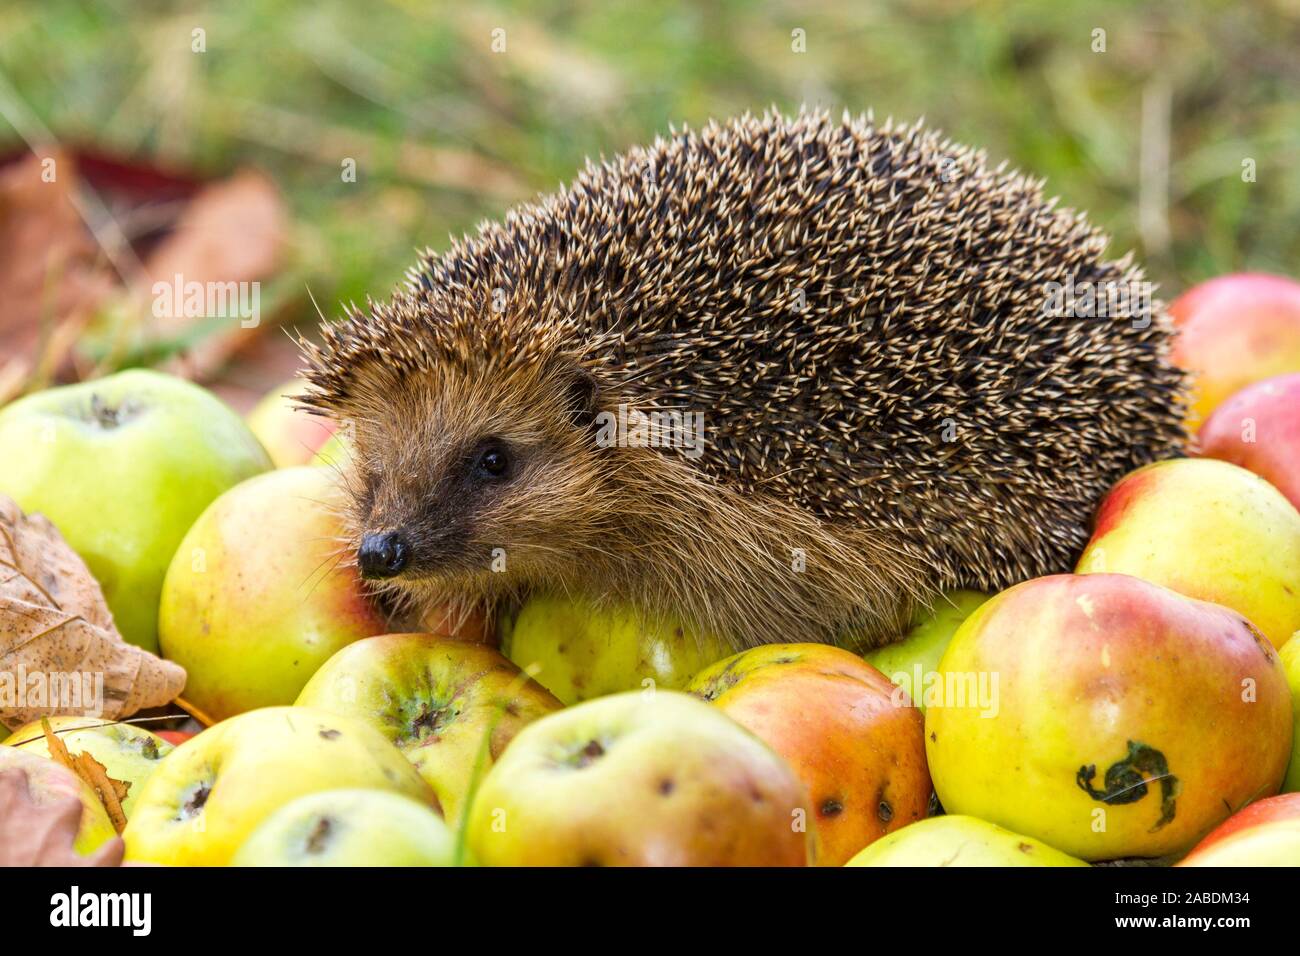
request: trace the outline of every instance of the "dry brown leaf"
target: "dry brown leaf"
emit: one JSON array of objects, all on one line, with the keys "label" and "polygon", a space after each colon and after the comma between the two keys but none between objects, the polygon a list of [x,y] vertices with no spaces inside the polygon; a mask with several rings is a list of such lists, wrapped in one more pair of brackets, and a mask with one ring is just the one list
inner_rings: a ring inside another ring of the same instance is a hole
[{"label": "dry brown leaf", "polygon": [[87,752],[80,752],[75,755],[71,754],[64,743],[52,729],[47,718],[42,717],[41,726],[51,758],[73,772],[92,788],[108,815],[119,835],[125,830],[127,820],[121,804],[129,793],[130,782],[118,780],[109,776],[105,767]]},{"label": "dry brown leaf", "polygon": [[87,679],[97,688],[102,680],[102,709],[97,715],[112,720],[124,718],[143,708],[169,704],[186,684],[184,668],[124,642],[117,632],[99,586],[83,562],[64,541],[52,524],[41,515],[25,516],[11,499],[0,495],[0,692],[9,684],[10,694],[0,693],[0,722],[14,726],[59,713],[86,713],[85,701],[69,706],[67,693],[55,695],[53,691]]}]

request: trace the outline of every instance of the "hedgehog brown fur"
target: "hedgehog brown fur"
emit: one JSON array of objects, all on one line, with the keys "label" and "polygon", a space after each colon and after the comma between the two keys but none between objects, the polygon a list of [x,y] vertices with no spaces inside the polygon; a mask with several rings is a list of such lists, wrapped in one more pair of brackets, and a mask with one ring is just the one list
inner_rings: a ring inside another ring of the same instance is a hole
[{"label": "hedgehog brown fur", "polygon": [[[803,640],[875,643],[893,637],[917,605],[956,585],[990,590],[1069,567],[1086,539],[1091,510],[1107,488],[1130,469],[1184,450],[1185,376],[1166,360],[1171,329],[1159,301],[1146,316],[1045,314],[1049,283],[1140,288],[1141,270],[1103,257],[1108,240],[1081,216],[1042,199],[1041,182],[986,164],[983,155],[922,129],[805,112],[790,120],[774,112],[674,135],[585,170],[571,186],[511,212],[438,256],[428,251],[393,300],[324,327],[321,345],[303,344],[312,371],[305,405],[353,424],[354,523],[367,571],[419,608],[446,599],[491,611],[536,587],[620,600],[743,644]],[[703,411],[706,443],[698,459],[662,447],[600,447],[593,423],[619,407]]]}]

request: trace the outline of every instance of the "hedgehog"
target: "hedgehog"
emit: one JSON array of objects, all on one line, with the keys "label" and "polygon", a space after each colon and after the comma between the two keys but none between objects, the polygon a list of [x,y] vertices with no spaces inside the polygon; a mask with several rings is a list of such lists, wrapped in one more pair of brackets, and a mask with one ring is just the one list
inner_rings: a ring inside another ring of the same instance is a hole
[{"label": "hedgehog", "polygon": [[307,368],[302,406],[342,422],[350,433],[348,543],[363,577],[406,612],[503,615],[536,590],[623,606],[741,648],[767,642],[832,642],[859,649],[891,641],[951,587],[995,591],[1032,577],[1069,570],[1088,537],[1092,509],[1108,487],[1130,470],[1186,449],[1186,376],[1168,360],[1172,325],[1130,256],[1107,260],[1108,236],[1043,194],[1043,185],[925,127],[803,110],[791,117],[774,110],[671,135],[586,167],[569,186],[520,206],[439,254],[426,250],[393,296],[323,324],[317,343],[300,337]]}]

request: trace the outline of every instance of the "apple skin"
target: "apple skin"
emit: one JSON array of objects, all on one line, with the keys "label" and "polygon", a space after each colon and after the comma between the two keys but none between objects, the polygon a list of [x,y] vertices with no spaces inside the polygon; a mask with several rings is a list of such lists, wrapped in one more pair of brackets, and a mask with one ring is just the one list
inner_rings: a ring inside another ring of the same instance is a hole
[{"label": "apple skin", "polygon": [[866,847],[844,865],[854,867],[1084,867],[1087,863],[1053,848],[1033,838],[1014,833],[996,825],[970,816],[946,815],[921,820],[896,831]]},{"label": "apple skin", "polygon": [[539,594],[528,598],[511,619],[502,622],[500,644],[502,652],[518,666],[528,671],[566,705],[638,688],[682,689],[698,670],[734,652],[734,648],[716,638],[692,636],[674,621],[647,619],[628,606],[599,606],[581,598]]},{"label": "apple skin", "polygon": [[1255,273],[1242,273],[1218,277],[1194,286],[1168,307],[1177,332],[1171,356],[1176,365],[1195,373],[1193,423],[1203,420],[1228,397],[1253,382],[1286,373],[1300,371],[1300,284],[1287,277]]},{"label": "apple skin", "polygon": [[1205,837],[1177,866],[1202,867],[1235,867],[1250,866],[1293,867],[1300,866],[1300,793],[1288,793],[1252,803],[1226,820]]},{"label": "apple skin", "polygon": [[160,642],[163,655],[187,668],[186,700],[216,721],[260,707],[292,703],[315,670],[341,648],[355,640],[387,631],[386,620],[366,595],[353,566],[340,560],[341,521],[335,509],[343,507],[343,491],[328,470],[309,467],[279,469],[242,483],[213,502],[187,533],[165,578],[161,603]]},{"label": "apple skin", "polygon": [[[103,765],[108,776],[130,784],[127,795],[122,802],[123,811],[129,820],[144,783],[156,770],[164,756],[173,750],[172,744],[140,726],[117,722],[106,722],[98,718],[70,716],[55,716],[47,718],[52,729],[72,754],[86,752]],[[40,722],[33,722],[17,729],[4,743],[49,758],[49,751]]]},{"label": "apple skin", "polygon": [[311,414],[298,408],[291,397],[306,393],[306,382],[294,378],[267,393],[248,414],[245,419],[248,426],[267,451],[276,468],[280,468],[311,464],[320,448],[331,438],[337,427],[331,420]]},{"label": "apple skin", "polygon": [[258,826],[233,856],[231,866],[311,867],[454,866],[456,861],[456,837],[440,817],[426,805],[395,793],[372,789],[339,789],[304,795],[282,806]]},{"label": "apple skin", "polygon": [[524,728],[485,777],[472,803],[467,831],[468,844],[480,864],[490,866],[802,866],[811,863],[815,847],[806,789],[787,764],[762,742],[713,707],[678,691],[644,690],[601,697],[549,715]]},{"label": "apple skin", "polygon": [[116,837],[116,830],[93,789],[73,773],[52,760],[27,750],[0,744],[0,772],[16,769],[26,771],[30,799],[38,807],[48,806],[70,796],[79,799],[83,807],[78,832],[73,844],[75,851],[84,856],[91,854],[106,842]]},{"label": "apple skin", "polygon": [[470,642],[426,634],[390,634],[363,639],[340,650],[309,680],[295,703],[362,719],[379,729],[408,758],[434,790],[451,825],[458,826],[483,741],[490,734],[484,772],[525,725],[562,707],[559,701],[492,648]]},{"label": "apple skin", "polygon": [[[907,633],[900,641],[870,650],[863,655],[864,660],[880,671],[907,693],[915,706],[924,714],[924,694],[913,694],[914,686],[923,689],[924,674],[935,672],[950,641],[963,621],[990,597],[985,593],[969,590],[954,590],[946,593],[936,600],[933,609],[918,608]],[[918,684],[917,673],[922,679]]]},{"label": "apple skin", "polygon": [[1293,751],[1285,780],[1282,788],[1283,792],[1300,792],[1300,758],[1296,752],[1300,747],[1300,638],[1289,642],[1278,652],[1292,697],[1294,719],[1293,728]]},{"label": "apple skin", "polygon": [[94,381],[45,390],[17,400],[0,411],[0,493],[11,496],[24,511],[44,513],[86,563],[101,586],[120,633],[128,641],[156,653],[159,597],[165,572],[184,534],[203,510],[226,489],[271,467],[269,457],[237,414],[206,390],[177,378],[149,370],[133,369]]},{"label": "apple skin", "polygon": [[922,715],[900,691],[880,672],[848,650],[821,644],[771,644],[754,648],[717,662],[699,673],[686,688],[762,739],[789,764],[808,789],[819,842],[816,857],[819,865],[840,866],[870,842],[926,816],[932,789],[926,762]]},{"label": "apple skin", "polygon": [[1245,616],[1280,648],[1300,626],[1300,512],[1267,481],[1236,465],[1212,459],[1176,459],[1150,464],[1127,475],[1105,496],[1097,512],[1094,532],[1076,567],[1077,574],[1114,573],[1134,575],[1196,599],[1224,605]]},{"label": "apple skin", "polygon": [[439,811],[436,796],[411,765],[381,733],[362,721],[309,708],[270,707],[239,715],[208,728],[173,751],[146,782],[124,834],[127,860],[173,865],[227,865],[235,852],[262,822],[280,807],[305,794],[342,788],[375,788],[405,795]]},{"label": "apple skin", "polygon": [[[1300,510],[1300,372],[1276,377],[1252,384],[1231,396],[1219,406],[1201,427],[1198,435],[1200,452],[1203,456],[1226,461],[1245,468],[1262,477],[1279,490],[1296,508]],[[1253,425],[1253,434],[1246,433],[1248,423]]]},{"label": "apple skin", "polygon": [[926,712],[927,755],[938,798],[949,813],[977,816],[1086,860],[1171,856],[1185,851],[1236,808],[1279,789],[1291,751],[1292,719],[1290,697],[1277,653],[1247,620],[1227,608],[1193,600],[1128,575],[1049,576],[1020,584],[992,598],[963,623],[944,656],[939,673],[946,682],[987,675],[995,707],[983,709],[951,699]]}]

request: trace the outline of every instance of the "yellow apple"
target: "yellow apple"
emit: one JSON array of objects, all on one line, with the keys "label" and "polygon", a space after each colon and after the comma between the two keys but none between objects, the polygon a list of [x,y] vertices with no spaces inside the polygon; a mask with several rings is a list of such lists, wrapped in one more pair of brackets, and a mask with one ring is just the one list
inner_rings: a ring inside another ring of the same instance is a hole
[{"label": "yellow apple", "polygon": [[[172,751],[173,746],[162,738],[138,725],[77,716],[55,716],[47,718],[51,728],[72,754],[87,752],[104,767],[108,776],[129,784],[128,794],[121,804],[124,814],[130,818],[144,782],[153,774],[164,756]],[[48,746],[40,722],[33,722],[17,729],[4,743],[49,758]]]},{"label": "yellow apple", "polygon": [[1292,697],[1294,722],[1293,727],[1293,750],[1285,780],[1282,789],[1286,792],[1300,792],[1300,758],[1296,752],[1300,747],[1300,638],[1286,642],[1279,654]]},{"label": "yellow apple", "polygon": [[359,718],[373,725],[401,750],[435,791],[450,823],[459,827],[465,798],[482,753],[483,773],[527,723],[561,708],[560,702],[492,648],[471,642],[426,634],[390,634],[360,640],[339,651],[317,671],[300,694],[296,703]]},{"label": "yellow apple", "polygon": [[1184,852],[1227,816],[1251,800],[1277,792],[1291,752],[1292,718],[1290,696],[1276,651],[1242,615],[1126,575],[1094,574],[1041,577],[1004,591],[979,608],[957,631],[940,665],[943,696],[926,711],[926,750],[936,791],[947,812],[978,817],[1087,860],[1168,856]]},{"label": "yellow apple", "polygon": [[844,865],[857,867],[1084,867],[1085,862],[1055,849],[1036,839],[1018,834],[974,817],[958,815],[945,815],[922,820],[897,830],[866,847]]},{"label": "yellow apple", "polygon": [[160,620],[162,654],[188,670],[185,699],[215,721],[259,707],[292,703],[315,670],[344,645],[387,630],[385,619],[365,594],[355,569],[343,560],[339,511],[344,505],[343,491],[327,469],[301,467],[276,470],[243,483],[219,497],[196,521],[179,548],[164,582]]},{"label": "yellow apple", "polygon": [[766,745],[716,709],[681,692],[645,690],[606,696],[548,715],[524,728],[488,773],[473,800],[467,830],[468,843],[479,863],[491,866],[802,866],[810,862],[815,848],[808,793],[789,766]]},{"label": "yellow apple", "polygon": [[249,836],[230,861],[233,866],[306,867],[451,866],[456,864],[456,837],[441,818],[425,804],[395,793],[373,789],[336,789],[297,797],[273,813]]},{"label": "yellow apple", "polygon": [[301,380],[295,379],[284,383],[266,394],[248,414],[245,419],[250,429],[267,451],[276,467],[288,467],[310,464],[319,450],[333,435],[337,426],[330,420],[310,414],[298,407],[291,397],[305,392],[306,384]]},{"label": "yellow apple", "polygon": [[11,770],[21,770],[26,772],[28,791],[33,803],[40,808],[70,797],[76,797],[82,803],[82,812],[78,832],[73,845],[76,852],[84,856],[92,853],[103,844],[117,835],[114,826],[94,790],[73,773],[52,760],[34,753],[7,745],[0,745],[0,773]]},{"label": "yellow apple", "polygon": [[565,705],[627,690],[650,686],[681,690],[701,668],[734,652],[733,648],[717,639],[693,634],[674,621],[648,618],[629,607],[600,606],[582,599],[551,595],[535,595],[525,602],[511,621],[502,624],[501,651],[521,668],[527,669]]},{"label": "yellow apple", "polygon": [[1197,599],[1227,606],[1246,617],[1280,648],[1300,626],[1300,513],[1280,492],[1262,478],[1238,466],[1212,459],[1176,459],[1148,465],[1126,476],[1106,495],[1097,512],[1094,532],[1076,567],[1077,573],[1116,573],[1136,576]]},{"label": "yellow apple", "polygon": [[210,727],[169,754],[145,784],[124,834],[127,859],[173,865],[225,865],[254,830],[275,811],[301,795],[340,788],[377,788],[401,794],[438,809],[436,796],[402,754],[378,731],[362,721],[305,707],[270,707],[243,714]]}]

